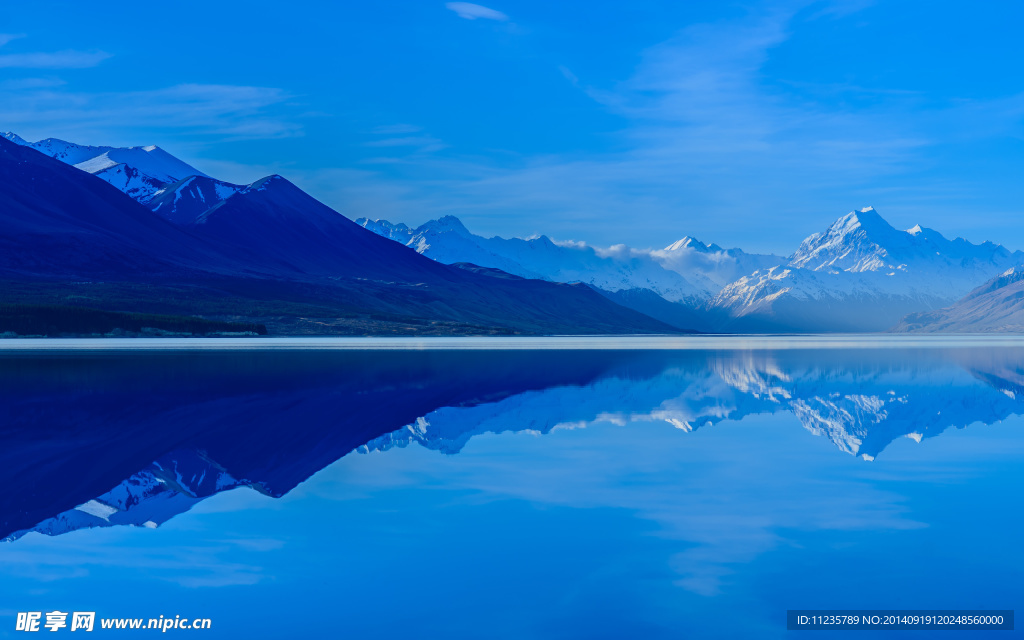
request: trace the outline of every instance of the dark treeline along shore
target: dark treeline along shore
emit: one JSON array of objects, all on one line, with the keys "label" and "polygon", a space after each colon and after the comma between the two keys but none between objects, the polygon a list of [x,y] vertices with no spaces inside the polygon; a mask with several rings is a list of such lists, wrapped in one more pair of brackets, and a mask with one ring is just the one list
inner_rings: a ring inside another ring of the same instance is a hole
[{"label": "dark treeline along shore", "polygon": [[0,304],[0,334],[11,334],[21,336],[44,336],[49,337],[75,335],[81,336],[114,335],[267,335],[265,325],[254,323],[216,321],[196,317],[135,313],[114,312],[67,305],[42,305]]},{"label": "dark treeline along shore", "polygon": [[[141,331],[145,328],[186,333],[249,332],[283,335],[388,335],[632,334],[679,333],[679,329],[617,304],[584,284],[565,284],[498,275],[466,265],[444,265],[364,229],[276,175],[239,190],[188,224],[173,224],[102,179],[30,148],[0,137],[0,303],[6,304],[4,332],[52,335]],[[60,309],[92,309],[74,312],[59,321]],[[181,320],[181,316],[199,317],[215,324]],[[125,314],[100,316],[97,312]],[[136,314],[149,314],[144,322]]]}]

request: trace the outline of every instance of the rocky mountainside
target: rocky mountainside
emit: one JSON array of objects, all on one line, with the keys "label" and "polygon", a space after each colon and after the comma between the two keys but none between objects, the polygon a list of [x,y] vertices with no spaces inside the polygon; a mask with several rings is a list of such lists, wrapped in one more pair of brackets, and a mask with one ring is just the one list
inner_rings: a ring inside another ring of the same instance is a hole
[{"label": "rocky mountainside", "polygon": [[870,207],[842,216],[825,231],[808,237],[786,264],[756,271],[729,284],[712,300],[710,307],[725,313],[727,327],[749,330],[763,329],[813,331],[883,331],[897,324],[907,313],[941,308],[956,300],[985,280],[1024,260],[1024,254],[989,242],[974,244],[960,238],[950,241],[936,231],[917,226],[905,231],[896,230]]},{"label": "rocky mountainside", "polygon": [[905,317],[892,331],[899,332],[999,333],[1024,333],[1024,268],[1018,266],[1011,268],[977,288],[949,307],[933,311],[913,313]]},{"label": "rocky mountainside", "polygon": [[687,236],[661,250],[640,250],[622,246],[601,249],[574,242],[555,243],[543,236],[526,239],[484,238],[470,232],[452,215],[414,228],[381,220],[358,219],[356,223],[442,263],[468,262],[523,276],[561,282],[580,281],[601,289],[614,301],[681,328],[733,332],[886,331],[909,313],[943,308],[1000,271],[1024,261],[1024,255],[990,242],[975,245],[963,239],[949,240],[936,231],[918,226],[905,231],[894,229],[870,206],[843,216],[822,232],[807,237],[790,257],[746,253],[739,249],[726,249]]}]

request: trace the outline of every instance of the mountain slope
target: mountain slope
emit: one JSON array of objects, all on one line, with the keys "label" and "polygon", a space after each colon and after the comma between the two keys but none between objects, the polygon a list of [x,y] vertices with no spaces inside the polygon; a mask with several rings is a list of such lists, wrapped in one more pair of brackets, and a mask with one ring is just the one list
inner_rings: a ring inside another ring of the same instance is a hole
[{"label": "mountain slope", "polygon": [[730,318],[729,325],[735,330],[862,331],[882,331],[892,326],[908,313],[940,308],[949,304],[989,278],[1024,259],[1024,253],[1013,252],[989,242],[976,245],[959,238],[951,241],[935,231],[918,226],[906,231],[895,230],[870,207],[841,217],[825,231],[807,238],[787,264],[754,272],[726,286],[711,302],[711,306]]},{"label": "mountain slope", "polygon": [[302,191],[283,177],[275,175],[253,183],[203,212],[187,227],[198,236],[209,240],[226,252],[240,256],[278,274],[325,277],[353,277],[394,280],[404,282],[419,282],[432,275],[441,278],[449,277],[452,271],[367,231]]},{"label": "mountain slope", "polygon": [[418,253],[367,230],[309,196],[280,176],[273,176],[252,184],[202,214],[188,229],[240,261],[258,262],[261,268],[285,277],[329,279],[338,285],[363,289],[368,285],[385,286],[391,291],[383,303],[466,322],[497,324],[517,323],[519,327],[564,332],[622,331],[671,332],[674,328],[608,301],[585,285],[576,286],[528,279],[503,279],[434,262]]},{"label": "mountain slope", "polygon": [[641,288],[650,290],[670,301],[697,304],[711,296],[707,287],[692,283],[678,273],[666,269],[648,255],[631,251],[624,246],[603,252],[581,243],[555,243],[545,236],[526,239],[493,237],[487,238],[471,234],[455,216],[446,216],[412,229],[403,224],[393,224],[385,220],[358,219],[356,223],[378,234],[415,249],[419,253],[444,264],[464,262],[501,270],[526,278],[539,278],[555,282],[582,282],[611,292]]},{"label": "mountain slope", "polygon": [[639,312],[665,323],[683,332],[689,333],[694,332],[713,331],[715,327],[714,323],[707,312],[682,303],[670,302],[649,289],[625,289],[613,292],[595,288],[600,293],[607,298],[620,305]]},{"label": "mountain slope", "polygon": [[[505,281],[438,263],[361,228],[279,177],[266,178],[226,198],[189,226],[172,225],[99,178],[3,138],[0,142],[0,276],[9,280],[7,302],[55,303],[45,292],[81,291],[83,280],[109,287],[113,283],[138,283],[146,287],[120,287],[117,309],[93,299],[88,304],[98,309],[180,314],[179,301],[197,299],[199,305],[186,313],[202,315],[206,309],[237,318],[250,316],[238,310],[238,296],[317,304],[329,318],[382,315],[382,322],[393,316],[474,326],[488,334],[493,328],[534,333],[672,333],[669,326],[608,301],[589,288],[531,280]],[[139,309],[143,293],[147,306]],[[219,300],[233,300],[226,308]]]},{"label": "mountain slope", "polygon": [[156,192],[167,185],[191,176],[210,177],[156,146],[121,148],[105,146],[86,146],[52,138],[30,143],[10,132],[1,135],[6,139],[19,145],[26,146],[99,177],[140,202],[148,202]]},{"label": "mountain slope", "polygon": [[195,222],[198,217],[227,198],[243,190],[245,187],[201,176],[190,176],[161,188],[154,193],[152,198],[146,202],[146,206],[161,217],[176,224],[185,225]]},{"label": "mountain slope", "polygon": [[50,277],[117,276],[122,279],[176,274],[182,275],[202,262],[201,252],[196,248],[196,240],[180,229],[152,215],[149,211],[108,184],[75,168],[55,161],[26,146],[20,146],[3,138],[0,142],[0,270],[9,274]]},{"label": "mountain slope", "polygon": [[676,272],[694,282],[700,281],[706,283],[706,287],[715,293],[737,279],[758,270],[780,265],[786,263],[786,258],[771,254],[753,254],[747,253],[738,248],[724,249],[715,244],[707,245],[696,239],[687,236],[659,251],[651,251],[650,255],[665,268]]},{"label": "mountain slope", "polygon": [[[1022,252],[1012,253],[1000,245],[988,242],[975,245],[961,238],[950,241],[936,231],[918,226],[905,231],[897,230],[887,223],[873,208],[868,207],[840,218],[824,232],[805,239],[790,261],[788,266],[828,272],[843,271],[854,273],[861,272],[931,271],[936,277],[938,270],[955,276],[958,282],[975,280],[979,273],[988,273],[993,265],[1011,263],[1024,257]],[[937,282],[938,277],[920,279],[923,285],[934,287],[936,292],[941,292],[947,281]]]},{"label": "mountain slope", "polygon": [[976,289],[949,307],[934,311],[909,314],[894,328],[894,332],[1015,333],[1024,333],[1024,267],[1018,266],[1010,269]]}]

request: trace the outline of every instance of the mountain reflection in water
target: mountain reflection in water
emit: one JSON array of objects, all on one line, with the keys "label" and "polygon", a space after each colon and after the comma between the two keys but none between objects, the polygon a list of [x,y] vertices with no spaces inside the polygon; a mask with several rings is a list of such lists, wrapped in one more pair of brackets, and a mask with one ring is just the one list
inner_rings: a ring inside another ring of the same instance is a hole
[{"label": "mountain reflection in water", "polygon": [[546,432],[596,423],[667,423],[684,433],[759,414],[792,413],[811,434],[829,439],[839,451],[873,461],[897,438],[925,439],[975,423],[990,424],[1024,412],[1021,353],[1014,349],[963,349],[910,351],[890,348],[874,350],[768,351],[547,351],[235,352],[6,356],[0,359],[0,481],[6,489],[0,500],[0,538],[15,540],[32,530],[52,536],[81,528],[125,524],[155,527],[213,494],[242,486],[279,498],[321,469],[352,452],[384,451],[413,443],[448,454],[458,453],[475,434],[511,431]]}]

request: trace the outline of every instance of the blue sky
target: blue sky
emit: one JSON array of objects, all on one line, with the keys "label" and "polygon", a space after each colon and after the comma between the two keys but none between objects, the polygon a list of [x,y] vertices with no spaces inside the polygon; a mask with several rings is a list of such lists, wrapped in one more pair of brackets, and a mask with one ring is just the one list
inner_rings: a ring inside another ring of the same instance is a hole
[{"label": "blue sky", "polygon": [[854,208],[870,205],[901,229],[920,223],[947,234],[1024,248],[1024,73],[1019,27],[1024,21],[1024,4],[996,1],[979,4],[855,0],[768,2],[606,2],[487,0],[481,5],[418,0],[385,2],[182,2],[168,5],[37,2],[5,7],[0,34],[0,130],[10,129],[31,140],[52,136],[93,144],[157,144],[219,178],[242,182],[279,172],[345,214],[418,223],[450,212],[484,235],[547,235],[605,245],[664,246],[686,234],[730,246],[789,253],[801,239]]}]

